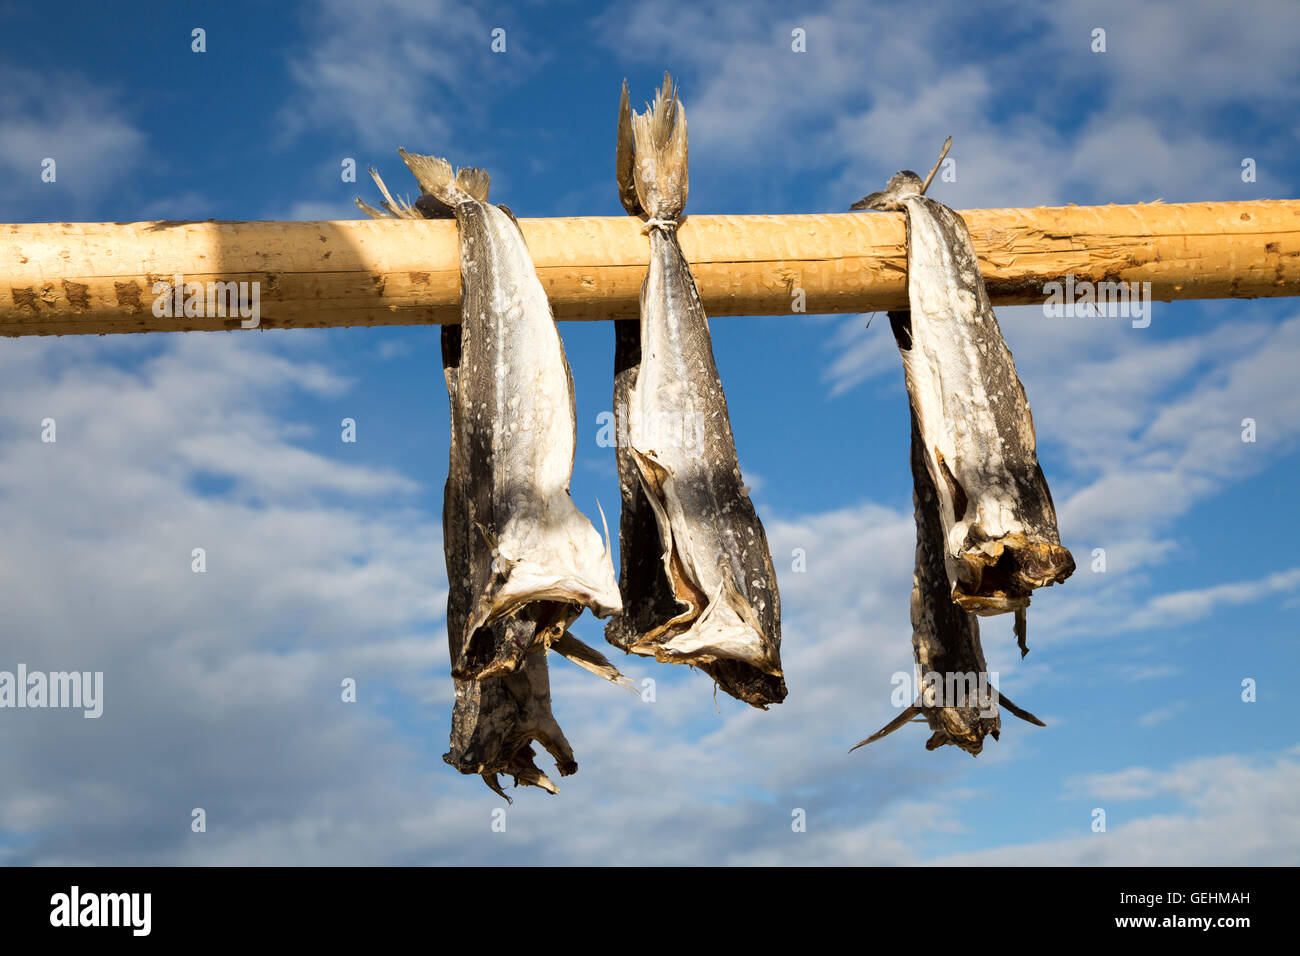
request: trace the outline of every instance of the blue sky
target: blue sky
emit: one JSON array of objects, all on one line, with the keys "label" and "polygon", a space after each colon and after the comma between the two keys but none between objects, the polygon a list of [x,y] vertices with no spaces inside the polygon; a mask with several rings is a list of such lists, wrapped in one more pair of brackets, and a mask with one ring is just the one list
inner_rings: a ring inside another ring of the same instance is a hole
[{"label": "blue sky", "polygon": [[[554,707],[581,765],[556,796],[519,790],[504,834],[489,829],[500,798],[443,765],[450,709],[440,525],[448,420],[434,328],[4,340],[0,345],[0,668],[104,670],[105,714],[0,710],[0,861],[16,863],[1294,863],[1300,860],[1300,740],[1287,675],[1296,667],[1300,564],[1292,544],[1300,430],[1300,302],[1281,300],[1156,303],[1149,329],[1114,319],[1047,319],[1036,306],[998,310],[1034,411],[1041,457],[1079,572],[1037,596],[1029,613],[1030,657],[1020,662],[1008,619],[983,621],[984,648],[1004,690],[1050,727],[1009,722],[976,760],[950,747],[930,754],[917,727],[849,755],[848,747],[890,719],[890,675],[911,669],[908,611],[913,542],[905,390],[887,322],[866,316],[718,318],[712,332],[743,468],[770,537],[785,609],[783,655],[791,697],[765,714],[713,693],[704,675],[628,657],[625,672],[659,682],[650,705],[555,660]],[[950,133],[958,177],[932,193],[955,208],[1296,197],[1300,16],[1291,2],[985,4],[782,4],[462,5],[389,1],[370,3],[171,5],[61,10],[0,5],[0,220],[357,219],[352,197],[375,198],[370,182],[341,182],[341,160],[376,166],[396,191],[413,191],[396,146],[489,169],[494,197],[522,216],[619,215],[612,153],[620,82],[646,100],[666,67],[680,77],[691,128],[691,213],[839,212],[901,168],[925,169]],[[563,324],[580,413],[573,497],[590,516],[619,502],[611,450],[596,445],[597,416],[610,407],[613,342],[609,323]],[[191,548],[208,550],[207,574],[190,573]],[[358,680],[358,703],[339,701],[340,679]],[[601,646],[600,626],[588,616],[574,630]],[[338,440],[342,417],[357,419],[357,444]],[[58,183],[39,181],[44,156],[58,159]],[[39,441],[42,418],[58,420],[57,444]],[[190,52],[192,28],[207,30],[207,53]],[[190,832],[192,808],[207,810],[207,833]],[[1258,701],[1240,701],[1242,679],[1258,681]],[[807,53],[789,50],[794,27],[807,31]],[[1256,159],[1258,181],[1241,182],[1242,158]],[[1107,572],[1090,571],[1092,549],[1106,548]],[[792,809],[807,811],[807,833],[791,832]],[[1089,50],[1096,27],[1107,30],[1107,53]],[[495,27],[506,29],[506,53],[489,51]],[[1245,417],[1257,420],[1257,442],[1240,441]],[[807,572],[791,571],[793,549],[807,552]],[[1090,829],[1096,807],[1107,810],[1107,832]]]}]

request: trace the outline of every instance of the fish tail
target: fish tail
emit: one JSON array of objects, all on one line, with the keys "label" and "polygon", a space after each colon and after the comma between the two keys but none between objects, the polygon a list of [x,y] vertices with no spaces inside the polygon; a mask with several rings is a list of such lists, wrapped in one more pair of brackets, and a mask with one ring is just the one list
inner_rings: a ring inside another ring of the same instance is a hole
[{"label": "fish tail", "polygon": [[644,113],[636,113],[627,107],[626,97],[620,104],[619,148],[617,156],[620,196],[631,213],[628,197],[634,192],[640,211],[651,218],[671,221],[679,218],[685,206],[688,193],[688,141],[686,116],[671,76],[665,72],[663,84]]},{"label": "fish tail", "polygon": [[1046,727],[1047,725],[1033,714],[1021,708],[1000,692],[998,692],[998,698],[1000,705],[1014,715],[1026,721],[1036,725]]},{"label": "fish tail", "polygon": [[616,160],[616,174],[620,200],[626,211],[631,215],[640,217],[645,214],[637,194],[634,172],[635,148],[633,130],[633,115],[630,107],[626,78],[623,82],[619,108]]},{"label": "fish tail", "polygon": [[490,178],[486,171],[473,167],[465,167],[455,172],[448,161],[438,157],[409,153],[399,147],[399,154],[416,179],[423,193],[430,195],[446,205],[453,207],[461,202],[474,201],[487,202]]},{"label": "fish tail", "polygon": [[877,741],[890,734],[922,714],[920,706],[914,704],[901,711],[898,715],[879,730],[852,747],[849,752],[852,752],[870,743]]},{"label": "fish tail", "polygon": [[369,167],[368,171],[384,198],[381,203],[382,211],[368,205],[358,197],[355,201],[359,208],[372,218],[377,219],[394,218],[405,219],[419,219],[424,218],[422,213],[409,204],[392,196],[379,174],[375,169]]}]

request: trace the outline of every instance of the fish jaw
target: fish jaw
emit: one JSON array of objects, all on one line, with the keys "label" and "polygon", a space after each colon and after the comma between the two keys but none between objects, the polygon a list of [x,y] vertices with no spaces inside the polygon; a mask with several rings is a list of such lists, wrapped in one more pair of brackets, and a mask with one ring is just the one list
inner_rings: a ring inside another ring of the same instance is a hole
[{"label": "fish jaw", "polygon": [[[992,694],[985,700],[976,699],[975,704],[937,701],[933,686],[922,685],[918,703],[927,722],[933,732],[926,744],[926,750],[934,750],[941,746],[951,745],[977,756],[982,750],[984,738],[991,735],[996,741],[1000,734],[1000,720],[996,696]],[[949,652],[969,653],[973,649],[973,659],[958,666],[968,666],[983,679],[987,678],[983,655],[978,643],[978,627],[971,621],[975,642],[964,647],[950,646]],[[953,638],[969,640],[967,634],[945,636],[950,642]]]},{"label": "fish jaw", "polygon": [[557,792],[555,785],[534,763],[533,742],[541,744],[556,762],[557,769],[562,777],[576,772],[577,764],[570,745],[551,712],[549,677],[545,652],[530,654],[521,670],[504,677],[482,681],[456,680],[452,727],[451,748],[443,760],[461,773],[480,775],[488,786],[509,801],[496,780],[501,773],[513,777],[516,785],[536,786],[553,793]]},{"label": "fish jaw", "polygon": [[978,756],[982,751],[985,736],[992,736],[995,740],[999,739],[1000,733],[998,729],[986,727],[983,723],[972,725],[961,722],[949,727],[947,721],[952,718],[951,710],[943,710],[945,722],[939,729],[935,729],[925,746],[929,752],[946,745],[956,746],[974,756]]},{"label": "fish jaw", "polygon": [[953,562],[956,566],[952,574],[957,583],[952,592],[952,601],[966,610],[985,616],[1021,610],[1029,606],[1032,593],[1035,589],[1063,582],[1074,572],[1075,563],[1069,551],[1058,544],[1038,536],[1014,533],[980,542],[977,547],[963,550]]}]

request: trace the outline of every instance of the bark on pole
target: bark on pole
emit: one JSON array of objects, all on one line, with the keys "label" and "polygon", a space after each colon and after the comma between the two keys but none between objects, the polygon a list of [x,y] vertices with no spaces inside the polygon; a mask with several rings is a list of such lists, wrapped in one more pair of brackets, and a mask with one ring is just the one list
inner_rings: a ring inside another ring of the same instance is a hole
[{"label": "bark on pole", "polygon": [[[331,222],[195,222],[0,224],[0,336],[240,329],[240,316],[155,316],[156,288],[180,275],[185,282],[258,282],[261,328],[436,324],[459,321],[459,259],[454,221],[335,221]],[[1300,295],[1300,200],[978,210],[964,212],[994,305],[1042,303],[1045,282],[1074,280],[1148,282],[1156,300]],[[819,314],[881,311],[906,307],[904,227],[901,213],[691,217],[680,228],[680,239],[710,316]],[[649,252],[636,220],[620,216],[520,220],[534,262],[558,320],[634,318]]]}]

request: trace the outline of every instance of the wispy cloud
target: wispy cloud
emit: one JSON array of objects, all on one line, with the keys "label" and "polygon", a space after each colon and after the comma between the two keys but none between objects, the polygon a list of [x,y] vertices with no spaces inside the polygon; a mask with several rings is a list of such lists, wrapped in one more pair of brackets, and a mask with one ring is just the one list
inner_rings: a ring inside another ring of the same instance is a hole
[{"label": "wispy cloud", "polygon": [[[1079,828],[1083,834],[944,857],[933,862],[958,865],[1145,866],[1191,865],[1238,866],[1295,865],[1300,844],[1300,814],[1293,796],[1300,783],[1300,752],[1294,750],[1262,757],[1231,755],[1190,760],[1163,771],[1142,767],[1076,780],[1070,789],[1107,811],[1105,832],[1091,832],[1091,806],[1081,804]],[[1169,804],[1162,812],[1139,815],[1124,811],[1124,802],[1162,798]]]},{"label": "wispy cloud", "polygon": [[1300,587],[1300,567],[1277,572],[1255,580],[1229,583],[1196,590],[1188,590],[1158,595],[1152,598],[1129,617],[1128,626],[1136,629],[1175,626],[1206,617],[1219,607],[1258,602],[1269,597],[1291,593]]},{"label": "wispy cloud", "polygon": [[[61,69],[38,73],[10,66],[0,66],[0,199],[15,219],[24,214],[35,215],[48,203],[64,209],[90,210],[98,197],[143,160],[146,137],[112,88]],[[49,183],[42,178],[46,159],[54,160],[55,181]],[[71,206],[59,196],[72,198]]]}]

